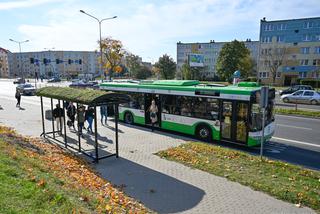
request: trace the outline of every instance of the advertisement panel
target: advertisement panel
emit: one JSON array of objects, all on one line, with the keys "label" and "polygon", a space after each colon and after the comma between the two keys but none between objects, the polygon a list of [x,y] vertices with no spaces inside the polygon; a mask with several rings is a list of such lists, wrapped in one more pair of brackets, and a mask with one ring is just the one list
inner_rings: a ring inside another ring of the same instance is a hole
[{"label": "advertisement panel", "polygon": [[204,55],[200,54],[189,54],[189,65],[192,67],[204,67]]}]

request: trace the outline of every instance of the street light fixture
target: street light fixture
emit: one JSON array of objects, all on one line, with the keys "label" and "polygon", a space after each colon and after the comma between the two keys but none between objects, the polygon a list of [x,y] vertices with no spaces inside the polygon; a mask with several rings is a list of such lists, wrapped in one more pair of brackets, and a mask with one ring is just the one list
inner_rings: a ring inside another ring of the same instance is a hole
[{"label": "street light fixture", "polygon": [[99,41],[100,49],[100,76],[102,73],[102,46],[101,42],[102,38],[101,33],[101,24],[103,21],[117,18],[117,16],[109,17],[110,18],[105,18],[100,20],[94,16],[85,12],[84,10],[80,10],[81,13],[83,13],[88,16],[98,21],[99,25],[99,33],[100,37]]},{"label": "street light fixture", "polygon": [[23,71],[22,71],[21,56],[21,44],[24,43],[29,42],[29,40],[21,41],[17,41],[10,38],[9,41],[11,41],[19,44],[19,56],[20,56],[19,60],[19,64],[20,68],[21,78],[24,79]]}]

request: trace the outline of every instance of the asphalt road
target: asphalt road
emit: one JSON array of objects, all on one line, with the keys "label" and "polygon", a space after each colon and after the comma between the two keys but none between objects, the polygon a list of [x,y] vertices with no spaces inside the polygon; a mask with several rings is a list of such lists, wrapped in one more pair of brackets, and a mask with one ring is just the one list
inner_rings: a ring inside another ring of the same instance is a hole
[{"label": "asphalt road", "polygon": [[[285,161],[305,166],[314,169],[320,170],[320,119],[316,119],[292,116],[276,115],[276,129],[275,134],[271,141],[265,145],[264,155],[268,157]],[[15,85],[10,81],[0,79],[0,106],[3,101],[15,103]],[[27,108],[31,105],[34,107],[36,105],[40,106],[39,98],[35,96],[22,96],[22,107]],[[247,148],[235,145],[225,144],[221,144],[223,145],[249,152],[255,154],[259,154],[259,148]],[[44,103],[46,107],[50,106],[50,100],[45,98]],[[33,117],[39,117],[37,120],[40,121],[39,111]],[[57,85],[66,85],[66,83],[60,83]],[[34,120],[30,114],[31,120],[32,122]],[[0,111],[0,121],[1,119],[1,115],[2,111]],[[24,115],[27,119],[29,115]],[[42,86],[46,84],[43,82]],[[35,125],[36,121],[34,121]]]}]

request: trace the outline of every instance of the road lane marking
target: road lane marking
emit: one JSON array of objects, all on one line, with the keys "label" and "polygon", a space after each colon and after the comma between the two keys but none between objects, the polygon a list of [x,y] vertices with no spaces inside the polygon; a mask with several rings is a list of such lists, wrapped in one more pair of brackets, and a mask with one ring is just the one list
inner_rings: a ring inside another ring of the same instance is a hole
[{"label": "road lane marking", "polygon": [[312,128],[308,128],[304,127],[294,126],[282,124],[276,124],[277,126],[281,126],[286,127],[299,129],[310,130],[314,130]]},{"label": "road lane marking", "polygon": [[276,137],[272,137],[272,139],[277,140],[285,141],[294,143],[298,144],[311,146],[318,147],[320,148],[320,145],[310,143],[306,142],[299,141],[295,140],[288,139]]},{"label": "road lane marking", "polygon": [[320,121],[319,119],[312,118],[306,117],[304,117],[300,116],[302,117],[293,116],[278,114],[276,114],[276,117],[286,117],[299,119],[310,120]]}]

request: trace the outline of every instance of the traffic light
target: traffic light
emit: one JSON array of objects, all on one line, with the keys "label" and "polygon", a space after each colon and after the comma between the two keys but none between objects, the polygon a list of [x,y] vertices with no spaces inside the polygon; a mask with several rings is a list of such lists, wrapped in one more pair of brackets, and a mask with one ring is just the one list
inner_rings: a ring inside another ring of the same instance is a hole
[{"label": "traffic light", "polygon": [[80,58],[78,62],[80,63],[78,64],[82,64],[82,60]]},{"label": "traffic light", "polygon": [[35,60],[34,62],[34,58],[30,58],[30,63],[33,64],[34,64]]},{"label": "traffic light", "polygon": [[59,64],[60,62],[60,60],[58,59],[56,59],[56,64]]}]

